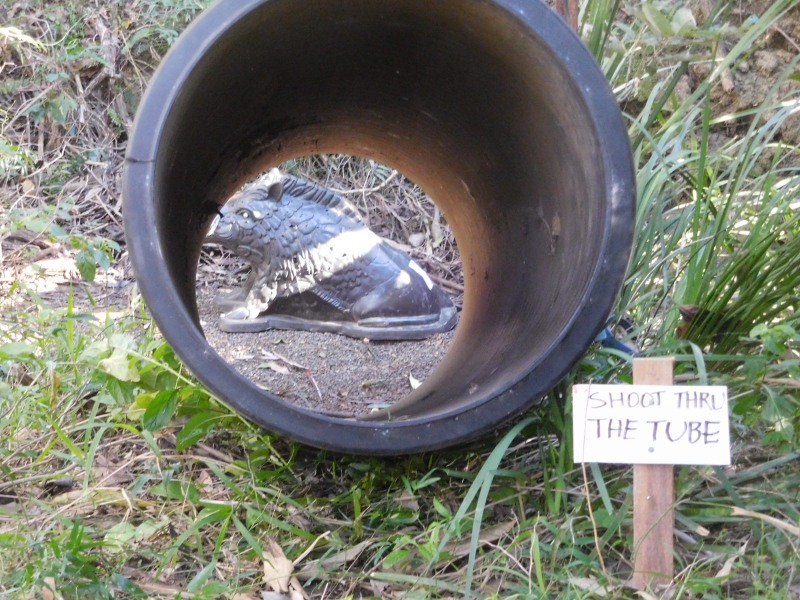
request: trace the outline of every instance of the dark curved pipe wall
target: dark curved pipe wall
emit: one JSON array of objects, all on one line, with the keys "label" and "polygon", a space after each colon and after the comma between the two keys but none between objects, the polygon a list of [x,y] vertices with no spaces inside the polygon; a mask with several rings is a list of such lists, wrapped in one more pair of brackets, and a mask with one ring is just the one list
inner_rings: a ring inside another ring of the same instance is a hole
[{"label": "dark curved pipe wall", "polygon": [[[617,105],[598,67],[572,31],[539,0],[222,0],[203,13],[181,37],[158,70],[141,105],[127,155],[124,212],[129,250],[143,295],[165,337],[193,372],[214,392],[240,412],[269,429],[318,447],[358,453],[397,454],[438,448],[475,437],[538,402],[584,352],[606,320],[627,265],[634,213],[634,178],[628,140]],[[293,157],[329,151],[367,156],[397,168],[420,185],[438,204],[455,234],[464,265],[466,292],[458,333],[445,359],[420,388],[393,407],[391,414],[364,421],[338,419],[299,408],[256,387],[218,356],[203,338],[195,306],[195,274],[200,245],[215,207],[257,172]]]}]

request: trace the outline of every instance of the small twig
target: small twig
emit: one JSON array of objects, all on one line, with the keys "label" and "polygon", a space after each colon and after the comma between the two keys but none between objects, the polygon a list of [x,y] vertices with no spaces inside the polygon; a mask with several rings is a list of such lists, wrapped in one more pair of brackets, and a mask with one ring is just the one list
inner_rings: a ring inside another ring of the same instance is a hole
[{"label": "small twig", "polygon": [[195,445],[198,450],[202,451],[202,453],[206,454],[212,458],[214,458],[228,465],[232,464],[234,461],[233,457],[226,453],[218,450],[202,442],[197,442]]},{"label": "small twig", "polygon": [[123,567],[123,573],[140,588],[147,593],[180,598],[185,599],[190,599],[195,598],[195,594],[183,591],[177,587],[171,585],[159,583],[155,581],[147,574],[140,570],[128,567]]},{"label": "small twig", "polygon": [[12,230],[3,237],[2,241],[17,241],[25,243],[27,245],[34,245],[42,249],[46,248],[53,245],[40,233],[35,233],[25,229]]},{"label": "small twig", "polygon": [[49,473],[19,478],[10,481],[0,482],[0,491],[3,491],[7,489],[13,488],[19,485],[57,478],[58,476],[65,475],[74,470],[73,465],[64,469]]},{"label": "small twig", "polygon": [[774,29],[784,37],[788,43],[792,45],[800,53],[800,45],[779,26],[775,25]]},{"label": "small twig", "polygon": [[322,395],[320,389],[311,372],[310,369],[306,369],[305,372],[307,376],[310,380],[314,387],[317,392],[319,399],[322,400]]},{"label": "small twig", "polygon": [[322,400],[322,395],[319,387],[310,369],[305,366],[290,360],[276,352],[272,352],[272,354],[282,361],[289,365],[298,369],[304,371],[314,387],[317,393],[320,400]]},{"label": "small twig", "polygon": [[800,382],[794,379],[788,378],[778,378],[766,377],[763,379],[764,383],[776,385],[784,385],[797,388],[800,388]]},{"label": "small twig", "polygon": [[[98,198],[98,201],[93,203],[96,206],[100,207],[112,222],[119,227],[122,227],[118,214],[113,213],[108,206],[109,203],[102,200],[102,198]],[[107,184],[97,176],[95,172],[90,172],[91,175],[99,185],[108,191]],[[86,200],[90,200],[90,199],[100,195],[95,187],[91,196],[87,194]]]},{"label": "small twig", "polygon": [[326,531],[315,539],[305,551],[292,562],[295,567],[301,562],[309,555],[320,541],[327,538],[331,533],[331,531]]},{"label": "small twig", "polygon": [[436,283],[440,286],[448,289],[453,292],[462,293],[464,292],[464,285],[443,278],[437,275],[429,273],[428,276]]},{"label": "small twig", "polygon": [[345,190],[329,187],[330,190],[336,193],[344,195],[363,195],[377,192],[385,188],[393,179],[399,175],[398,170],[393,170],[391,174],[381,183],[371,188],[362,188]]},{"label": "small twig", "polygon": [[308,367],[293,361],[280,354],[276,352],[269,352],[271,354],[287,364],[300,370],[308,370]]}]

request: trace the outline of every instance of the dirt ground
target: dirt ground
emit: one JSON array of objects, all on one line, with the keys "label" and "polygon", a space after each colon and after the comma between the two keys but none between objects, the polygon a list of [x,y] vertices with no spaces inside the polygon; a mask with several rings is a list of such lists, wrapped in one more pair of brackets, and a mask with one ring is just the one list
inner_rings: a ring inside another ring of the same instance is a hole
[{"label": "dirt ground", "polygon": [[[787,69],[800,53],[800,5],[795,5],[778,23],[770,29],[763,47],[751,53],[746,59],[737,63],[736,67],[723,73],[718,86],[711,92],[715,105],[711,108],[714,116],[719,118],[756,108],[768,98],[783,98],[800,88],[800,82]],[[679,83],[676,93],[679,97],[686,97],[708,76],[713,65],[707,61],[694,63]],[[712,135],[712,141],[716,147],[721,147],[728,140],[736,136],[750,125],[749,117],[722,119]],[[732,10],[732,23],[743,24],[755,14],[761,14],[773,3],[767,0],[758,0],[751,2],[738,2]],[[784,121],[776,132],[775,139],[794,146],[800,146],[800,114],[796,113]],[[708,0],[696,0],[694,12],[701,20],[710,11],[713,4]],[[718,59],[722,59],[736,40],[731,39],[724,42],[717,51]],[[769,168],[770,164],[762,164],[762,168]],[[768,152],[763,160],[770,159]]]},{"label": "dirt ground", "polygon": [[204,333],[211,346],[230,364],[261,388],[301,406],[335,416],[348,417],[386,407],[404,396],[425,379],[446,353],[456,330],[436,335],[425,340],[394,342],[361,340],[330,333],[273,330],[257,333],[225,333],[216,324],[220,312],[213,306],[214,287],[206,286],[198,289],[198,308]]}]

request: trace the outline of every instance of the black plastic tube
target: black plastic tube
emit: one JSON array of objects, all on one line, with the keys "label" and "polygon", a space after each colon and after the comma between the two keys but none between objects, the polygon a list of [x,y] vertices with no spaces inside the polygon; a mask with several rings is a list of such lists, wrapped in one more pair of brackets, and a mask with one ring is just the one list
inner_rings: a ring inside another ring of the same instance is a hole
[{"label": "black plastic tube", "polygon": [[[207,387],[239,412],[268,429],[317,447],[362,454],[401,454],[434,449],[470,440],[538,402],[583,354],[605,322],[626,269],[632,238],[635,186],[629,142],[617,104],[593,57],[566,24],[539,0],[223,0],[211,6],[184,32],[158,69],[141,104],[127,154],[124,185],[124,215],[128,247],[141,291],[158,325],[179,356]],[[457,335],[444,359],[422,386],[384,413],[363,421],[335,418],[301,408],[258,388],[223,360],[206,342],[196,313],[195,278],[200,246],[217,206],[253,175],[293,157],[326,152],[368,156],[398,169],[423,187],[438,205],[454,231],[464,265],[466,293]]]}]

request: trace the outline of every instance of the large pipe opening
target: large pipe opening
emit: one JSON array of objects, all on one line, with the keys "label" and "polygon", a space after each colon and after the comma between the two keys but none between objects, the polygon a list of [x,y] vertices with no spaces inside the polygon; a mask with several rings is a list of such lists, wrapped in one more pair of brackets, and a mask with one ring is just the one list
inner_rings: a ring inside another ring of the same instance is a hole
[{"label": "large pipe opening", "polygon": [[[470,439],[536,403],[583,353],[607,318],[627,263],[632,234],[634,181],[628,140],[616,103],[593,59],[570,29],[542,3],[532,0],[246,0],[213,4],[182,36],[159,69],[140,108],[126,164],[125,215],[129,248],[142,292],[162,332],[188,366],[214,392],[239,411],[269,429],[316,446],[357,453],[397,454],[437,448]],[[338,419],[301,409],[259,389],[221,359],[204,340],[195,305],[195,272],[200,246],[216,207],[255,173],[295,157],[326,151],[367,156],[400,170],[420,185],[439,207],[455,233],[463,262],[466,290],[458,331],[449,352],[423,385],[386,412],[365,420]]]}]

